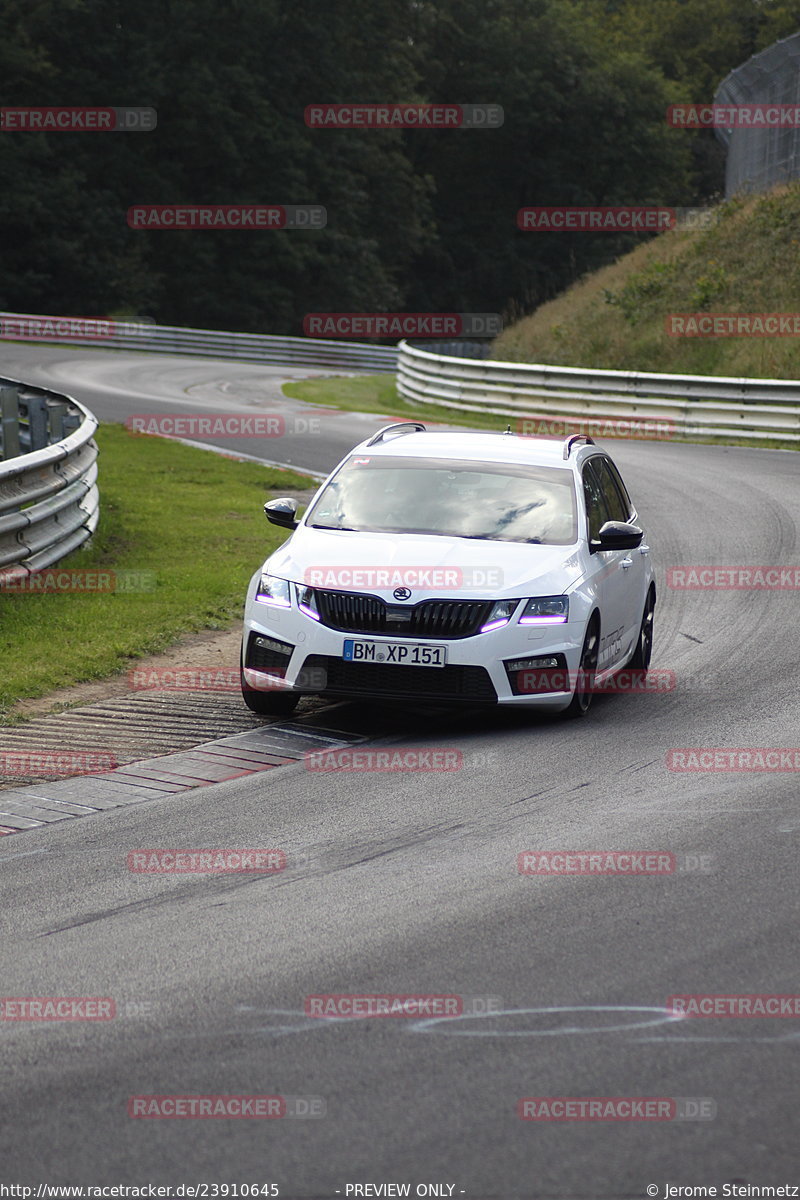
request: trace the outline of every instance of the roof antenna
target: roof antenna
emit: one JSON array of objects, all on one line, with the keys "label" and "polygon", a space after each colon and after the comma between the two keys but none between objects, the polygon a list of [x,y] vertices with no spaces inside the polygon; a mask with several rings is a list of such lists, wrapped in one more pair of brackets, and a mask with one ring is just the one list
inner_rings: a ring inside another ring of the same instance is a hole
[{"label": "roof antenna", "polygon": [[505,435],[509,435],[513,433],[512,432],[510,424],[509,423],[504,433]]}]

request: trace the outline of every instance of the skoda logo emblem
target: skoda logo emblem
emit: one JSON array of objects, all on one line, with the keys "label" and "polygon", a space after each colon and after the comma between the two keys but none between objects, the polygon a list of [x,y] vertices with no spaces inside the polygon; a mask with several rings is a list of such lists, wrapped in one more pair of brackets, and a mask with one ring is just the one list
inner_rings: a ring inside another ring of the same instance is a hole
[{"label": "skoda logo emblem", "polygon": [[396,600],[403,601],[410,599],[412,593],[410,589],[406,587],[399,587],[394,590],[393,595]]}]

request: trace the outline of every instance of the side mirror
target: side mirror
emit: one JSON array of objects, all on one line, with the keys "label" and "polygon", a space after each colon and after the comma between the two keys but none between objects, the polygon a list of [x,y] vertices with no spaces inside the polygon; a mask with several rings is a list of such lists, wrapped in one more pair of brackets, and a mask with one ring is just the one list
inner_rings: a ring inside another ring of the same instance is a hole
[{"label": "side mirror", "polygon": [[283,497],[265,503],[264,508],[265,516],[272,524],[289,529],[296,529],[299,523],[296,519],[297,507],[297,501],[291,498]]},{"label": "side mirror", "polygon": [[599,539],[591,543],[591,551],[604,550],[628,550],[637,548],[643,540],[643,530],[632,524],[615,521],[606,521],[599,531]]}]

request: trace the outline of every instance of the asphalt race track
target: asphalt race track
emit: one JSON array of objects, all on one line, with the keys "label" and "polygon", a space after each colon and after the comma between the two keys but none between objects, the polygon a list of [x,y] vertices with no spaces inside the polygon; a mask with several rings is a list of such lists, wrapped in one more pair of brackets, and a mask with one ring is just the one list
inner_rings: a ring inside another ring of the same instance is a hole
[{"label": "asphalt race track", "polygon": [[281,383],[332,373],[322,368],[282,367],[266,364],[243,364],[206,358],[73,349],[62,347],[36,347],[13,344],[3,353],[1,374],[68,393],[87,405],[101,421],[124,421],[137,415],[168,416],[251,416],[268,414],[283,417],[285,432],[279,437],[196,437],[196,441],[217,445],[227,452],[244,454],[326,475],[352,446],[391,419],[362,413],[350,413],[328,407],[300,405],[282,396]]},{"label": "asphalt race track", "polygon": [[[674,772],[665,765],[671,748],[800,747],[798,591],[676,590],[665,586],[669,566],[799,564],[800,459],[795,453],[679,444],[609,442],[645,524],[659,574],[654,668],[675,672],[673,691],[597,698],[586,721],[536,720],[520,714],[428,710],[380,716],[378,742],[390,748],[459,750],[462,766],[453,771],[315,771],[296,765],[0,840],[1,995],[114,997],[118,1016],[106,1022],[0,1021],[2,1089],[0,1152],[6,1178],[27,1184],[278,1184],[281,1197],[345,1197],[348,1184],[434,1184],[453,1197],[638,1197],[666,1184],[800,1184],[796,1107],[800,1064],[800,1017],[674,1019],[665,1005],[672,994],[799,994],[797,864],[800,818],[797,771]],[[220,362],[9,345],[1,372],[75,393],[106,421],[135,413],[261,405],[297,418],[320,412],[279,397],[279,379],[318,373]],[[284,847],[301,849],[298,866],[276,875],[133,874],[125,866],[128,852],[145,847]],[[157,1120],[128,1117],[129,1097],[151,1095],[276,1095],[314,1099],[325,1115],[279,1119]],[[450,1018],[327,1019],[305,1015],[305,998],[327,993],[452,995],[478,999],[479,1015]],[[522,1097],[660,1097],[707,1119],[521,1121],[516,1108]],[[319,433],[225,447],[322,472],[385,418],[322,414]],[[676,871],[663,875],[524,876],[516,860],[525,851],[612,850],[675,854]]]}]

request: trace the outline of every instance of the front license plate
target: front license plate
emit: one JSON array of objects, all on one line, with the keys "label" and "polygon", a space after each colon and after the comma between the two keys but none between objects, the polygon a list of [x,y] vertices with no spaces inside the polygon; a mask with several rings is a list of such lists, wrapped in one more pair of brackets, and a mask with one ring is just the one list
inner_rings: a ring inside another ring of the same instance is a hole
[{"label": "front license plate", "polygon": [[445,667],[447,659],[447,646],[433,645],[421,643],[394,643],[365,641],[352,639],[345,639],[343,649],[343,659],[347,661],[427,667]]}]

